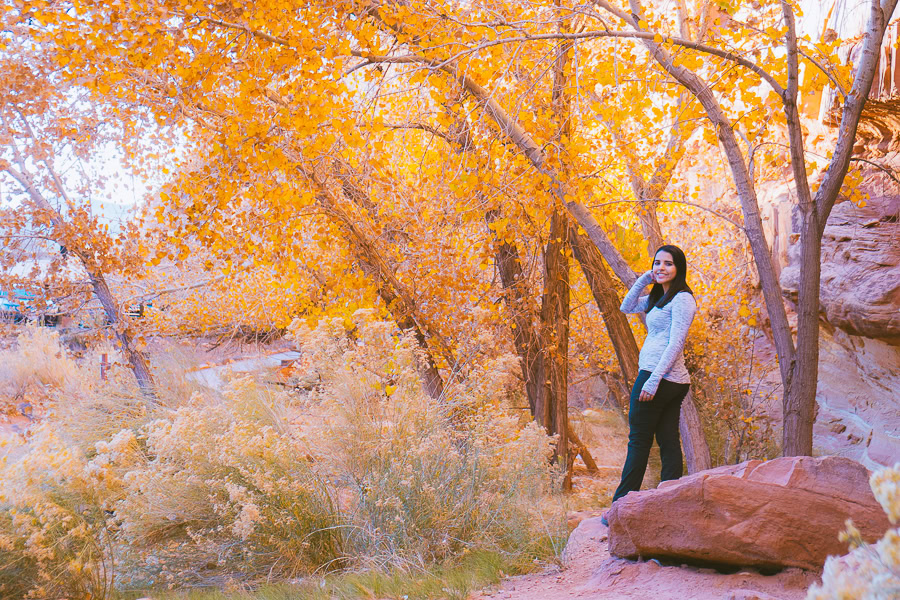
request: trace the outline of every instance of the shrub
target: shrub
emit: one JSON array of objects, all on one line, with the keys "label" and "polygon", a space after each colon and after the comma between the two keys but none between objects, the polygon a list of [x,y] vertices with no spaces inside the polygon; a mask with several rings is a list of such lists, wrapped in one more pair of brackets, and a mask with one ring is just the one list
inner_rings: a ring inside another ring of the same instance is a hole
[{"label": "shrub", "polygon": [[0,483],[0,596],[7,598],[105,598],[112,584],[114,554],[111,550],[112,537],[103,500],[83,470],[84,458],[77,449],[69,446],[57,436],[52,427],[45,424],[39,427],[30,440],[30,449],[23,458],[8,466],[3,462],[3,471]]},{"label": "shrub", "polygon": [[54,393],[79,394],[89,385],[78,365],[66,353],[56,332],[43,327],[28,327],[18,337],[14,348],[0,351],[0,412],[18,412],[20,404],[27,403],[34,409],[41,408]]},{"label": "shrub", "polygon": [[315,382],[308,391],[273,390],[246,377],[233,379],[222,392],[196,390],[184,399],[185,386],[161,387],[159,407],[147,410],[130,388],[113,383],[85,388],[59,402],[33,434],[22,458],[0,465],[0,587],[4,595],[105,598],[110,588],[129,589],[207,585],[249,585],[337,568],[379,567],[392,571],[417,568],[479,550],[518,556],[540,555],[566,531],[562,505],[554,495],[559,475],[550,462],[553,442],[542,430],[505,408],[516,362],[502,356],[473,366],[451,383],[440,401],[427,397],[418,381],[414,345],[391,326],[360,311],[353,322],[328,321],[313,329],[294,326],[293,333],[308,353],[306,381]]}]

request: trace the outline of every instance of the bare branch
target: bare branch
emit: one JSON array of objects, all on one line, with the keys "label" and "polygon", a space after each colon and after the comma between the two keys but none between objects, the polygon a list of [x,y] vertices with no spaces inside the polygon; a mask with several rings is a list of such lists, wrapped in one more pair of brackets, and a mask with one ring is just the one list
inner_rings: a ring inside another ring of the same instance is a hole
[{"label": "bare branch", "polygon": [[781,0],[783,17],[787,29],[785,39],[785,48],[787,56],[788,78],[787,88],[782,96],[789,138],[789,149],[794,180],[801,209],[805,211],[809,210],[812,202],[812,197],[806,172],[804,149],[804,139],[801,126],[797,100],[799,91],[799,66],[797,44],[796,25],[792,7],[787,0]]},{"label": "bare branch", "polygon": [[127,306],[136,302],[146,302],[162,296],[185,291],[189,291],[205,287],[224,280],[229,277],[225,275],[194,284],[170,288],[135,296],[129,297],[120,304]]},{"label": "bare branch", "polygon": [[383,126],[392,129],[413,129],[425,131],[442,138],[449,144],[455,145],[456,141],[447,133],[441,131],[433,127],[423,123],[410,123],[402,124],[382,123]]},{"label": "bare branch", "polygon": [[279,38],[253,29],[246,25],[227,22],[210,17],[195,17],[201,22],[205,22],[229,29],[241,31],[247,34],[274,44],[289,47],[294,47],[294,44],[283,38]]},{"label": "bare branch", "polygon": [[851,157],[849,161],[856,161],[865,163],[875,167],[885,173],[896,183],[900,184],[900,179],[894,174],[894,170],[891,169],[873,161],[859,157]]},{"label": "bare branch", "polygon": [[[706,206],[696,203],[681,200],[654,198],[646,198],[645,201],[650,201],[658,203],[668,203],[679,204],[694,207],[708,212],[732,225],[739,230],[746,234],[747,232],[746,228],[741,224],[719,212]],[[590,208],[599,208],[612,205],[621,204],[640,204],[641,200],[630,200],[622,199],[590,205]]]},{"label": "bare branch", "polygon": [[816,210],[820,212],[818,221],[820,237],[824,232],[824,226],[837,198],[847,172],[855,143],[859,121],[872,84],[881,54],[881,46],[887,24],[895,9],[898,0],[872,0],[870,15],[862,51],[857,67],[853,85],[844,102],[835,150],[822,182],[815,195]]},{"label": "bare branch", "polygon": [[[73,205],[58,175],[47,157],[43,157],[41,161],[49,173],[59,196],[69,205]],[[36,146],[38,143],[37,137],[30,123],[23,113],[16,107],[16,111],[23,123],[29,137]]]}]

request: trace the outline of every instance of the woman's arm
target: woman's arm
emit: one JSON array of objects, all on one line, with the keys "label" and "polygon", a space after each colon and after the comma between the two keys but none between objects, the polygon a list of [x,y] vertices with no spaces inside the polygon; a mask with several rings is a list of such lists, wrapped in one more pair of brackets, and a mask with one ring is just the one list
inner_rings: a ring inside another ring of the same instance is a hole
[{"label": "woman's arm", "polygon": [[621,311],[628,314],[646,312],[647,304],[647,296],[640,297],[640,292],[648,285],[652,282],[652,272],[648,271],[638,278],[624,298],[620,308]]},{"label": "woman's arm", "polygon": [[685,344],[688,331],[696,312],[696,303],[692,294],[685,292],[677,293],[671,301],[671,325],[668,343],[651,375],[642,387],[642,391],[647,393],[652,397],[656,392],[659,384],[664,375],[669,371],[682,352]]}]

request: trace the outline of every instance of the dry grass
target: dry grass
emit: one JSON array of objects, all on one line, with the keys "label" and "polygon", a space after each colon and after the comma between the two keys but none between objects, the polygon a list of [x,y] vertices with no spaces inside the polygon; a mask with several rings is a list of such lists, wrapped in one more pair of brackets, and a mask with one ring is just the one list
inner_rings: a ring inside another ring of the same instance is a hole
[{"label": "dry grass", "polygon": [[[392,326],[360,317],[349,337],[343,322],[326,323],[317,330],[303,332],[304,345],[313,349],[308,367],[315,372],[316,389],[298,394],[267,388],[248,378],[233,380],[221,393],[197,388],[181,376],[178,356],[169,372],[158,371],[160,405],[149,407],[121,372],[103,384],[73,365],[73,379],[88,383],[75,389],[65,380],[39,380],[51,412],[34,431],[21,458],[0,464],[0,595],[106,599],[114,589],[157,589],[188,586],[245,587],[345,568],[381,572],[373,581],[408,581],[436,569],[450,568],[445,577],[422,577],[423,589],[450,577],[461,556],[499,556],[504,566],[560,553],[565,524],[557,471],[551,467],[552,441],[538,427],[505,408],[515,363],[502,356],[471,368],[465,379],[454,383],[439,403],[422,393],[409,340],[398,338]],[[43,351],[62,358],[62,349],[50,343]]]}]

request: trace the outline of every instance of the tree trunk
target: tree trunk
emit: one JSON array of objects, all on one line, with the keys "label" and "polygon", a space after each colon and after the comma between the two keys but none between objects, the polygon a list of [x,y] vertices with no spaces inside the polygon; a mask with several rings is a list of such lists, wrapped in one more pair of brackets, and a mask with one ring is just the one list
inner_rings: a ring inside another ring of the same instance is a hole
[{"label": "tree trunk", "polygon": [[681,436],[688,473],[692,474],[713,467],[709,448],[698,411],[690,391],[683,401],[680,416],[679,429]]},{"label": "tree trunk", "polygon": [[821,266],[821,239],[818,234],[819,226],[814,206],[810,204],[807,211],[802,211],[800,239],[801,261],[797,321],[797,344],[790,383],[783,396],[783,441],[782,450],[784,456],[811,455],[813,447],[813,431],[816,407],[817,374],[819,353],[819,297]]},{"label": "tree trunk", "polygon": [[[334,218],[338,225],[347,232],[354,256],[363,272],[376,282],[378,293],[400,329],[413,335],[421,351],[417,365],[425,392],[433,399],[442,399],[444,390],[444,383],[431,350],[426,334],[427,330],[444,350],[449,364],[455,364],[445,345],[435,331],[427,325],[423,327],[416,315],[415,306],[409,293],[397,279],[373,243],[333,200],[327,186],[313,173],[311,178],[319,189],[317,200],[327,214]],[[342,181],[344,188],[348,183]]]},{"label": "tree trunk", "polygon": [[103,275],[91,270],[87,270],[93,291],[102,305],[108,321],[129,363],[138,385],[141,391],[148,399],[155,400],[156,396],[153,379],[148,362],[144,353],[135,348],[133,339],[123,325],[119,308],[110,291]]},{"label": "tree trunk", "polygon": [[[782,98],[790,142],[791,163],[802,213],[801,236],[801,270],[797,342],[795,350],[770,250],[763,234],[756,194],[730,124],[707,83],[695,73],[675,64],[671,55],[657,42],[645,38],[643,42],[660,66],[697,97],[715,128],[730,167],[744,215],[745,227],[762,285],[779,362],[784,391],[783,451],[785,455],[811,455],[818,365],[818,317],[821,264],[821,238],[825,224],[847,172],[859,119],[873,81],[886,26],[897,5],[897,0],[873,0],[862,51],[859,56],[853,87],[845,97],[835,150],[813,202],[808,188],[802,130],[797,109],[799,78],[798,48],[792,7],[788,1],[781,2],[786,28],[785,38],[788,78],[787,87],[782,89],[774,78],[766,79]],[[602,2],[603,7],[636,29],[641,31],[641,12],[638,0],[629,0],[630,14]]]},{"label": "tree trunk", "polygon": [[[512,320],[511,326],[514,344],[519,358],[528,401],[532,416],[537,419],[538,410],[545,411],[546,377],[540,335],[535,329],[535,321],[538,315],[537,308],[529,295],[517,248],[513,245],[505,242],[497,242],[495,258],[504,292],[504,300]],[[486,215],[488,225],[501,217],[499,210],[490,210]]]},{"label": "tree trunk", "polygon": [[[528,293],[526,280],[523,275],[517,248],[512,244],[495,240],[497,244],[495,258],[504,291],[504,301],[511,313],[513,338],[526,387],[526,393],[532,418],[536,418],[536,406],[546,407],[547,379],[544,366],[544,354],[541,347],[541,336],[533,329],[537,311]],[[568,434],[570,444],[581,456],[589,473],[594,473],[598,470],[596,463],[587,447],[580,441],[569,423]],[[486,215],[486,220],[489,224],[500,218],[500,210],[490,210]]]},{"label": "tree trunk", "polygon": [[537,421],[545,426],[549,434],[558,436],[556,456],[560,466],[566,473],[564,489],[571,489],[571,472],[568,451],[568,415],[567,392],[568,359],[569,279],[569,262],[567,254],[567,215],[558,209],[552,216],[549,237],[545,253],[545,288],[541,313],[543,345],[546,351],[545,365],[548,383],[545,403],[536,410]]},{"label": "tree trunk", "polygon": [[576,434],[570,422],[568,425],[568,430],[569,446],[576,450],[575,456],[580,454],[585,464],[586,468],[589,473],[596,473],[598,470],[598,466],[589,451]]},{"label": "tree trunk", "polygon": [[[62,216],[35,186],[28,174],[23,160],[21,173],[6,169],[22,186],[34,204],[46,214],[53,228],[55,236],[54,240],[64,246],[68,246],[78,258],[89,277],[93,291],[103,307],[108,320],[115,333],[116,338],[122,347],[123,352],[128,360],[137,383],[142,393],[152,401],[157,400],[152,376],[146,356],[135,348],[131,336],[123,326],[119,307],[107,285],[103,274],[93,263],[90,256],[84,253],[81,248],[66,242],[67,225]],[[61,181],[51,169],[51,175],[60,195],[66,197]]]},{"label": "tree trunk", "polygon": [[[574,226],[569,227],[569,238],[574,254],[580,265],[603,317],[604,322],[615,351],[626,388],[637,379],[639,351],[631,328],[624,313],[620,309],[621,302],[615,289],[612,278],[603,262],[602,256],[594,244],[583,234],[579,234]],[[623,410],[627,410],[627,399],[626,404],[619,407]]]},{"label": "tree trunk", "polygon": [[648,242],[647,250],[648,256],[654,257],[657,249],[664,244],[664,241],[657,213],[657,202],[641,198],[639,208],[639,217],[642,227],[642,231],[645,238]]}]

